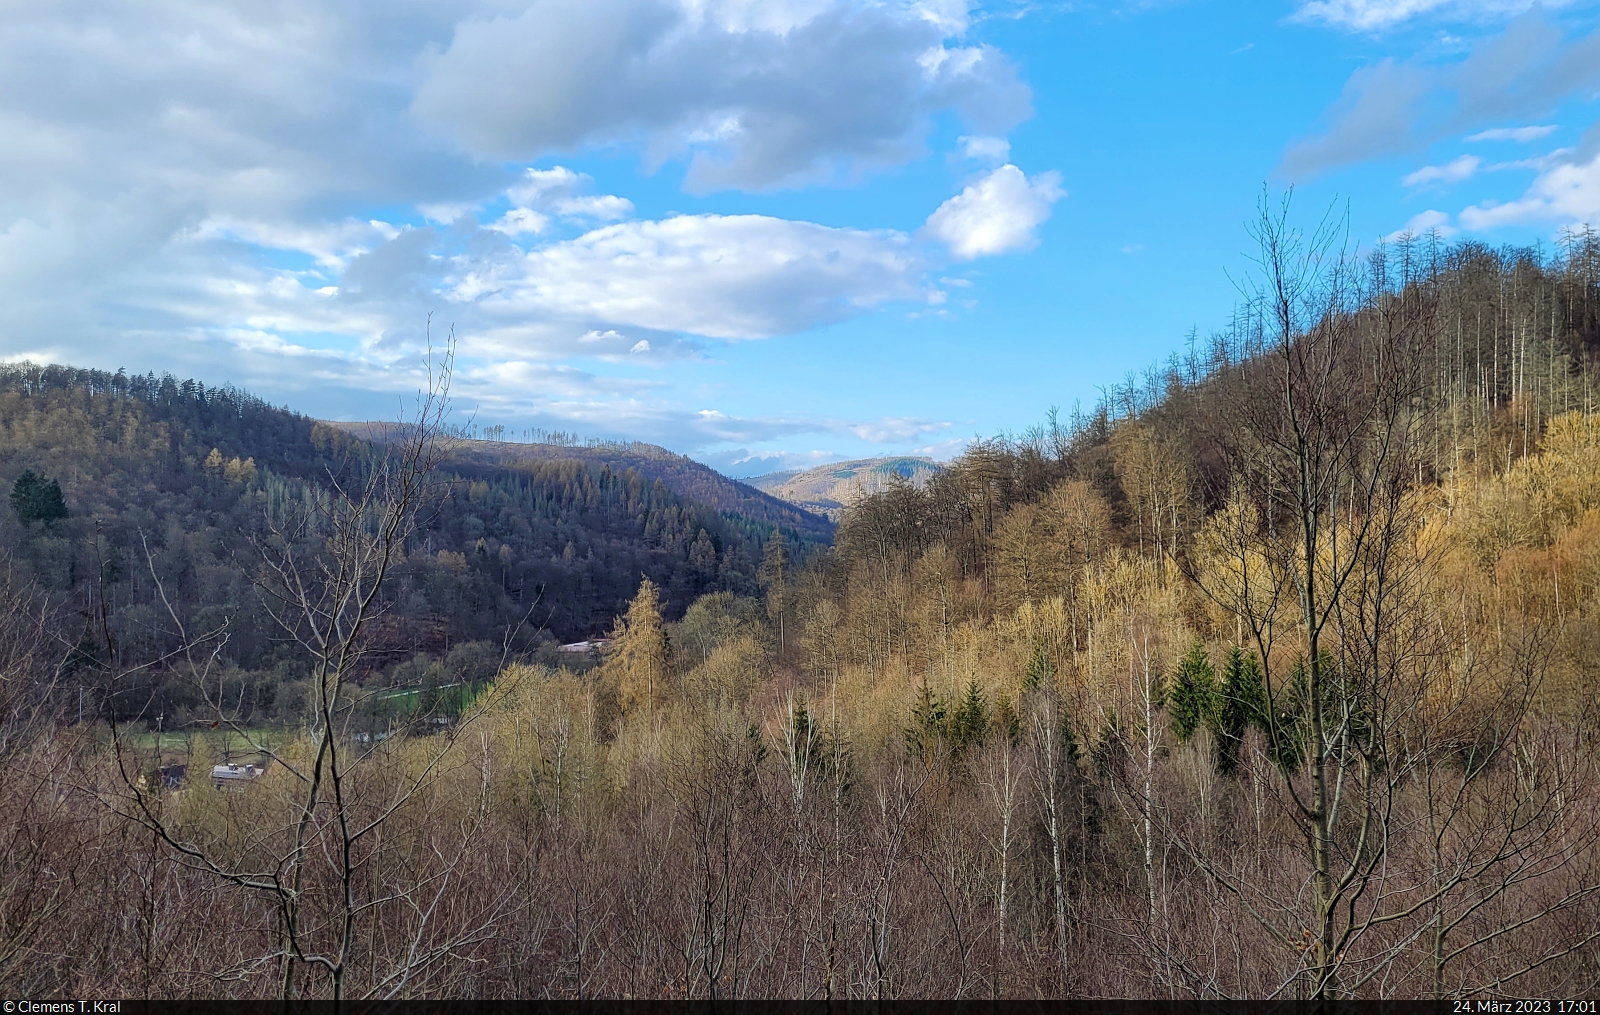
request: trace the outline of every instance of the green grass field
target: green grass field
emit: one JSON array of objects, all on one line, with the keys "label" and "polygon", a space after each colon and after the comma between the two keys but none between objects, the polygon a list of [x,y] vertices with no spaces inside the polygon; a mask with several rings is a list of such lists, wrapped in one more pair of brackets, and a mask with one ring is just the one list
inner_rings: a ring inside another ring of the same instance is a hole
[{"label": "green grass field", "polygon": [[158,735],[153,730],[130,735],[126,741],[137,751],[154,751],[159,747],[162,764],[180,763],[189,757],[192,751],[203,740],[209,748],[209,754],[220,761],[224,757],[237,759],[254,757],[259,753],[252,743],[274,748],[291,737],[291,733],[282,729],[250,728],[241,733],[231,730],[206,728],[198,730],[165,731]]}]

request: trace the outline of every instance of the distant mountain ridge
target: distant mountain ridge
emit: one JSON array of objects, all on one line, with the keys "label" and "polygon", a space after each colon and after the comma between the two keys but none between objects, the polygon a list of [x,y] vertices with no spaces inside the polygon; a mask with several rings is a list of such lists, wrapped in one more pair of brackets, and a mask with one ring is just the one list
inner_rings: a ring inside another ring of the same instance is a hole
[{"label": "distant mountain ridge", "polygon": [[[448,462],[457,467],[467,463],[489,467],[505,467],[528,462],[581,461],[596,467],[607,467],[619,474],[631,468],[648,479],[660,479],[668,489],[680,496],[710,506],[722,514],[785,530],[793,544],[831,544],[835,519],[762,489],[751,483],[734,480],[694,460],[661,447],[639,442],[606,442],[591,444],[542,444],[454,437],[445,439]],[[396,424],[375,422],[333,422],[327,424],[362,439],[379,439]]]},{"label": "distant mountain ridge", "polygon": [[875,458],[833,463],[806,470],[795,470],[773,473],[747,480],[748,485],[814,514],[823,515],[837,524],[846,508],[860,499],[883,491],[898,479],[920,487],[944,469],[930,458],[900,456]]}]

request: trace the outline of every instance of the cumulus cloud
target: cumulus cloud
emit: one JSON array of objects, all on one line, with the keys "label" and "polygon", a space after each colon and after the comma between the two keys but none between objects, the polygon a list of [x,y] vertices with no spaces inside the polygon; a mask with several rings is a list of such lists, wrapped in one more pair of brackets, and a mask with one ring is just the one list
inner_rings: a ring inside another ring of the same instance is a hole
[{"label": "cumulus cloud", "polygon": [[549,217],[545,215],[527,208],[515,207],[506,212],[500,219],[486,227],[512,237],[541,234],[549,228]]},{"label": "cumulus cloud", "polygon": [[[1442,64],[1388,59],[1353,72],[1339,98],[1324,111],[1321,132],[1288,146],[1280,170],[1292,178],[1310,176],[1338,166],[1414,152],[1437,140],[1457,136],[1486,124],[1540,115],[1554,102],[1600,85],[1600,30],[1570,40],[1539,8],[1533,8],[1455,63]],[[1474,139],[1490,140],[1496,131],[1485,131]]]},{"label": "cumulus cloud", "polygon": [[556,210],[564,216],[576,218],[587,218],[602,221],[614,221],[628,218],[634,211],[633,203],[626,198],[615,195],[597,195],[591,196],[569,198],[556,203]]},{"label": "cumulus cloud", "polygon": [[633,203],[626,198],[615,195],[585,195],[580,192],[590,189],[594,183],[591,177],[562,166],[547,169],[528,168],[520,180],[505,191],[505,197],[514,205],[513,212],[525,211],[546,219],[545,212],[567,218],[584,218],[601,221],[616,221],[630,217],[635,209]]},{"label": "cumulus cloud", "polygon": [[1531,125],[1522,127],[1498,128],[1481,131],[1465,138],[1467,143],[1510,141],[1520,143],[1528,143],[1545,137],[1558,129],[1557,125]]},{"label": "cumulus cloud", "polygon": [[519,258],[495,265],[497,294],[484,298],[486,312],[550,315],[724,339],[761,338],[793,333],[853,316],[891,300],[915,298],[923,265],[902,234],[834,228],[765,216],[696,215],[607,226],[563,242],[533,249]]},{"label": "cumulus cloud", "polygon": [[1057,172],[1046,172],[1029,179],[1016,165],[1006,164],[983,176],[943,203],[928,219],[924,228],[925,234],[947,245],[957,258],[963,260],[1026,249],[1036,242],[1035,229],[1049,217],[1052,204],[1064,196]]},{"label": "cumulus cloud", "polygon": [[1463,155],[1442,166],[1427,165],[1409,174],[1402,179],[1402,184],[1408,187],[1415,187],[1433,183],[1453,183],[1463,181],[1473,176],[1482,164],[1481,158],[1473,155]]},{"label": "cumulus cloud", "polygon": [[990,46],[962,44],[966,4],[876,4],[844,0],[759,4],[726,0],[538,0],[519,12],[472,16],[457,26],[447,48],[426,59],[412,109],[421,121],[456,138],[473,155],[491,159],[529,160],[601,144],[637,144],[652,165],[681,155],[690,158],[687,186],[696,191],[793,185],[903,162],[921,152],[932,114],[951,109],[980,134],[1000,136],[1031,113],[1030,94],[1005,56]]}]

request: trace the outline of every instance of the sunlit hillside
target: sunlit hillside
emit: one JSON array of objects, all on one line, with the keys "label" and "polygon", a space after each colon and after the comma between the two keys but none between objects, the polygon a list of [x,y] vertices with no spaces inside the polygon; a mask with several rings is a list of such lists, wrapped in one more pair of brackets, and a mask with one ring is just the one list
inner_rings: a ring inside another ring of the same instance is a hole
[{"label": "sunlit hillside", "polygon": [[845,509],[866,497],[883,492],[894,482],[903,481],[920,488],[941,470],[941,466],[927,458],[890,457],[838,462],[807,470],[794,470],[765,475],[748,480],[748,484],[807,510],[818,513],[837,521],[843,516]]}]

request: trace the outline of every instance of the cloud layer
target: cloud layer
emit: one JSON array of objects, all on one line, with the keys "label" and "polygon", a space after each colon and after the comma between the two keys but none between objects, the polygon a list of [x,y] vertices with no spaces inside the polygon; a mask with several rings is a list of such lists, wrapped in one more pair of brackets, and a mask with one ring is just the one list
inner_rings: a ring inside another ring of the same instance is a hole
[{"label": "cloud layer", "polygon": [[539,0],[520,12],[471,16],[456,27],[448,47],[425,60],[412,111],[424,122],[455,138],[477,157],[523,161],[612,143],[638,146],[653,165],[681,155],[691,158],[687,184],[692,191],[796,185],[902,162],[920,153],[932,113],[952,108],[977,134],[1002,135],[1031,113],[1030,95],[1007,58],[993,47],[956,42],[966,25],[965,5],[946,12],[915,4],[858,4],[823,0],[763,4],[716,0]]},{"label": "cloud layer", "polygon": [[303,0],[133,0],[123,5],[25,0],[9,6],[0,52],[0,294],[9,310],[0,356],[171,369],[344,404],[374,404],[413,388],[429,311],[455,324],[463,360],[457,387],[482,404],[599,430],[694,443],[761,440],[809,429],[873,440],[910,439],[904,426],[795,419],[740,420],[663,401],[661,381],[605,370],[702,358],[715,343],[793,334],[896,304],[941,299],[937,270],[950,261],[1029,246],[1056,184],[1005,165],[1009,190],[966,212],[963,229],[856,230],[764,215],[673,215],[641,220],[631,200],[566,167],[526,164],[549,154],[611,148],[638,154],[648,171],[680,158],[687,190],[766,189],[854,179],[921,155],[936,117],[959,120],[971,155],[1003,162],[1008,131],[1031,113],[1031,94],[1004,53],[969,38],[966,0],[440,0],[426,4],[330,5]]}]

